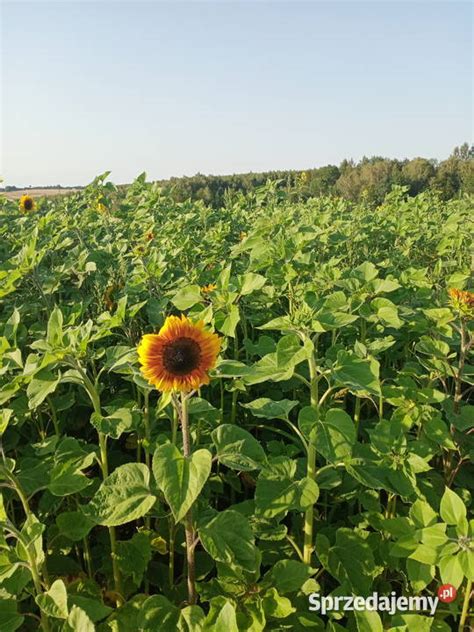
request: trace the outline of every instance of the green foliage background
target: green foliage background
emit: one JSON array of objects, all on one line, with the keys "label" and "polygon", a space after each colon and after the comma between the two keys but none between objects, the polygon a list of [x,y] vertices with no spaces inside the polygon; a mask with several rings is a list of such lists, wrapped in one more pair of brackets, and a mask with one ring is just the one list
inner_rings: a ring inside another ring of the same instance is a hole
[{"label": "green foliage background", "polygon": [[[472,402],[472,312],[449,301],[447,287],[472,288],[472,196],[461,195],[449,201],[430,189],[410,198],[406,186],[375,192],[373,200],[303,194],[306,180],[287,190],[274,181],[247,193],[226,194],[218,208],[198,200],[179,201],[169,190],[140,177],[125,191],[106,181],[106,173],[78,194],[39,202],[37,210],[22,216],[14,202],[0,201],[0,396],[1,466],[0,630],[16,630],[147,631],[374,630],[447,632],[465,623],[474,570],[472,503],[474,406]],[[181,312],[203,320],[223,337],[223,350],[212,380],[189,403],[193,456],[182,458],[180,429],[169,398],[149,388],[139,373],[135,349],[143,333],[157,331],[168,314]],[[453,583],[460,596],[451,604],[441,604],[434,618],[424,614],[332,613],[323,617],[308,610],[308,594],[435,594],[440,583]],[[186,605],[183,516],[193,506],[199,605]]]}]

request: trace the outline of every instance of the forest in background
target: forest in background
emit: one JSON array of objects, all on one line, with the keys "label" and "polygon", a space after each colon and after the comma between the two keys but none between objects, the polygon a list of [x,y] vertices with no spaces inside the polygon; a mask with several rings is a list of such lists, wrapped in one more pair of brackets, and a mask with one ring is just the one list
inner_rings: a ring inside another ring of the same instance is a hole
[{"label": "forest in background", "polygon": [[443,200],[454,198],[465,193],[474,193],[474,146],[465,143],[455,148],[447,160],[439,161],[420,157],[410,160],[391,159],[378,156],[364,157],[358,162],[351,160],[344,160],[339,166],[331,165],[306,170],[276,171],[218,176],[198,174],[191,177],[175,177],[157,182],[179,203],[188,199],[200,200],[216,208],[225,204],[226,196],[236,192],[247,194],[270,180],[276,180],[281,188],[285,189],[300,200],[329,195],[336,195],[352,201],[365,200],[379,205],[395,185],[407,186],[409,195],[414,196],[428,189],[435,190]]},{"label": "forest in background", "polygon": [[[277,181],[277,188],[284,189],[294,200],[304,200],[314,197],[333,195],[349,200],[380,204],[395,184],[407,187],[409,195],[414,196],[428,189],[434,190],[444,200],[453,199],[465,193],[474,193],[474,147],[467,142],[455,148],[447,160],[441,161],[419,157],[412,159],[392,159],[379,156],[363,157],[359,162],[345,159],[339,166],[330,165],[304,170],[282,170],[226,175],[207,175],[199,173],[193,176],[174,177],[156,182],[178,203],[190,199],[194,201],[201,200],[214,208],[222,207],[228,198],[237,193],[248,194],[269,181]],[[58,184],[40,187],[41,194],[48,195],[47,189],[58,190],[82,189],[82,186],[66,187]],[[26,189],[10,185],[0,189],[7,193]],[[146,180],[146,173],[141,177]]]}]

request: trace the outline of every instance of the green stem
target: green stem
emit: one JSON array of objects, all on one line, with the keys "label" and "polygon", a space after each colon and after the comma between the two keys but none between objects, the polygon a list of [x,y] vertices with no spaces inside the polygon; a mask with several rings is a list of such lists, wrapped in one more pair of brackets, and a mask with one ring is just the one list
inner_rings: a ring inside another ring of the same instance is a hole
[{"label": "green stem", "polygon": [[[169,551],[168,574],[169,585],[171,589],[174,585],[175,565],[175,531],[176,527],[172,513],[169,518]],[[178,422],[178,413],[177,408],[173,405],[172,432],[171,438],[173,445],[176,445]]]},{"label": "green stem", "polygon": [[288,534],[285,537],[292,546],[297,554],[299,558],[303,563],[304,561],[303,555],[301,551],[301,550],[293,538]]},{"label": "green stem", "polygon": [[463,632],[464,627],[469,613],[469,605],[471,597],[472,587],[472,580],[467,580],[466,585],[465,593],[462,610],[460,619],[459,628],[459,632]]},{"label": "green stem", "polygon": [[169,522],[169,559],[168,572],[169,586],[171,590],[174,585],[174,560],[175,538],[175,525],[173,519],[171,515]]},{"label": "green stem", "polygon": [[360,417],[361,403],[361,398],[357,396],[356,397],[354,416],[354,421],[356,434],[356,438],[358,436],[359,426]]},{"label": "green stem", "polygon": [[224,387],[224,383],[222,378],[220,381],[220,401],[221,421],[222,425],[224,422],[224,393],[225,395]]},{"label": "green stem", "polygon": [[[116,547],[116,534],[115,527],[112,526],[108,527],[110,545],[115,592],[117,594],[116,599],[117,607],[123,604],[121,576],[118,561]],[[95,386],[79,364],[75,362],[75,367],[81,375],[84,387],[89,396],[96,414],[101,415],[101,406],[99,394]],[[107,438],[105,434],[98,432],[100,455],[100,463],[103,479],[107,478],[109,472],[108,465],[107,442]]]},{"label": "green stem", "polygon": [[[34,556],[29,549],[29,547],[25,546],[25,550],[26,549],[34,584],[36,593],[38,595],[42,594],[41,582],[38,570]],[[43,612],[41,610],[41,624],[44,632],[49,632],[50,628],[48,616]]]},{"label": "green stem", "polygon": [[[2,471],[6,478],[8,479],[15,490],[21,502],[27,522],[33,522],[34,515],[31,509],[26,495],[20,483],[13,473],[12,473],[6,468],[1,467]],[[49,575],[47,568],[47,551],[43,551],[45,557],[42,570],[43,579],[46,586],[48,589],[50,584]]]},{"label": "green stem", "polygon": [[[197,596],[195,584],[195,562],[194,539],[194,531],[192,521],[192,507],[187,513],[185,517],[185,533],[186,547],[187,569],[188,605],[195,605],[197,601]],[[183,453],[186,458],[191,457],[191,451],[188,409],[188,397],[182,392],[181,399],[181,418],[183,441]]]},{"label": "green stem", "polygon": [[386,510],[386,517],[387,519],[392,518],[395,514],[397,497],[396,494],[389,494]]},{"label": "green stem", "polygon": [[461,336],[460,351],[458,369],[456,373],[455,380],[454,410],[454,414],[459,414],[460,406],[462,398],[462,380],[465,364],[466,353],[467,349],[466,330],[465,324],[463,319],[461,319],[460,334]]},{"label": "green stem", "polygon": [[[144,453],[145,451],[145,462],[148,469],[150,470],[151,462],[149,449],[150,445],[150,420],[149,397],[149,392],[147,389],[144,393],[144,417],[145,435],[146,443]],[[151,517],[148,515],[146,515],[144,521],[145,527],[149,532],[151,529]],[[149,580],[146,574],[145,576],[144,585],[145,593],[149,595]]]},{"label": "green stem", "polygon": [[148,449],[150,444],[150,439],[151,435],[150,430],[150,419],[149,396],[149,391],[147,390],[144,394],[144,416],[145,436],[147,444],[145,448],[145,461],[148,468],[150,468],[151,463],[150,462],[150,454]]},{"label": "green stem", "polygon": [[100,432],[98,432],[99,445],[100,453],[100,463],[103,479],[107,477],[109,473],[108,468],[107,439],[106,435]]},{"label": "green stem", "polygon": [[[314,505],[312,505],[305,511],[304,524],[304,543],[303,558],[305,563],[310,564],[313,550],[313,533],[314,511]],[[315,358],[316,357],[312,354],[308,361],[310,376],[310,382],[311,404],[314,408],[316,413],[317,420],[319,416],[319,390],[318,388],[319,380]],[[308,445],[307,456],[307,477],[314,480],[316,473],[316,452],[314,443],[310,441]]]},{"label": "green stem", "polygon": [[237,407],[238,391],[234,390],[232,393],[232,401],[230,424],[234,424],[236,423]]},{"label": "green stem", "polygon": [[59,441],[60,435],[59,425],[58,422],[57,413],[55,408],[54,403],[51,397],[48,397],[47,400],[51,410],[51,417],[56,435]]},{"label": "green stem", "polygon": [[[355,424],[356,436],[357,437],[359,429],[360,416],[361,406],[361,398],[356,396],[354,419]],[[362,343],[365,344],[366,336],[367,333],[366,328],[366,321],[362,317],[360,325],[360,338]]]},{"label": "green stem", "polygon": [[171,441],[173,445],[176,445],[177,438],[178,422],[178,414],[175,408],[173,406],[172,430],[171,437]]},{"label": "green stem", "polygon": [[93,579],[93,574],[90,549],[88,541],[87,536],[83,538],[83,554],[86,565],[88,575],[91,580]]}]

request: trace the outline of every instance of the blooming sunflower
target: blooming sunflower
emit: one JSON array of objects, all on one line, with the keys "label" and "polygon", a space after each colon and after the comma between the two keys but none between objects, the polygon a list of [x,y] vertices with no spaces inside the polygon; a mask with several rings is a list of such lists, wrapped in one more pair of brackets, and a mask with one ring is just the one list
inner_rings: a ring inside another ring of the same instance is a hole
[{"label": "blooming sunflower", "polygon": [[208,371],[214,367],[220,349],[221,339],[215,334],[205,330],[203,321],[193,323],[184,315],[179,316],[169,316],[158,334],[148,334],[144,335],[138,347],[138,355],[142,373],[147,380],[159,390],[164,391],[179,391],[188,392],[209,383]]},{"label": "blooming sunflower", "polygon": [[21,196],[19,203],[20,210],[23,212],[27,211],[26,212],[34,210],[35,206],[35,204],[34,199],[30,196],[26,194]]},{"label": "blooming sunflower", "polygon": [[202,287],[201,290],[203,294],[207,294],[212,292],[217,289],[217,285],[213,284],[209,284]]}]

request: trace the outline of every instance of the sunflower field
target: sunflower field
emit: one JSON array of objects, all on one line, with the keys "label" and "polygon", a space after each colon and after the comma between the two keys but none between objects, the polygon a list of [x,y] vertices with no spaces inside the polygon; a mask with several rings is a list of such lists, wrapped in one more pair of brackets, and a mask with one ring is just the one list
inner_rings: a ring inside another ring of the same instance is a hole
[{"label": "sunflower field", "polygon": [[[474,446],[474,297],[472,276],[473,197],[442,201],[431,190],[409,198],[406,188],[395,186],[380,205],[325,196],[303,200],[271,183],[247,194],[228,195],[222,208],[212,209],[200,201],[177,202],[143,175],[127,188],[113,186],[105,173],[83,190],[66,197],[0,202],[0,632],[40,630],[47,632],[256,632],[265,631],[444,632],[469,630],[474,572],[473,466]],[[436,611],[311,609],[311,596],[437,596],[439,587],[449,584],[455,597],[437,603]]]}]

